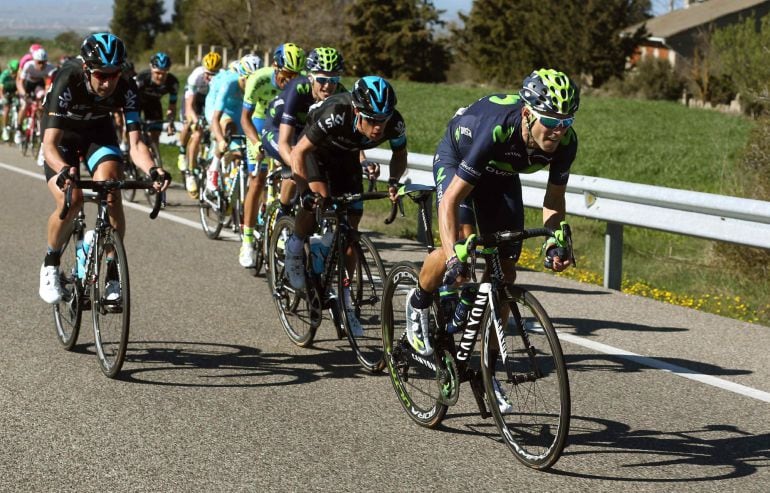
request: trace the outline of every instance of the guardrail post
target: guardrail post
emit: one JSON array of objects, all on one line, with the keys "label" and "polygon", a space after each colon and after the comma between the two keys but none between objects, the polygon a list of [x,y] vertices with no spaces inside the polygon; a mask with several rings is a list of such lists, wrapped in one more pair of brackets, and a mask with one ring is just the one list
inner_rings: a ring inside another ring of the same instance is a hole
[{"label": "guardrail post", "polygon": [[621,290],[622,274],[622,257],[623,235],[623,225],[618,223],[608,222],[606,227],[605,240],[604,277],[604,287],[617,290]]}]

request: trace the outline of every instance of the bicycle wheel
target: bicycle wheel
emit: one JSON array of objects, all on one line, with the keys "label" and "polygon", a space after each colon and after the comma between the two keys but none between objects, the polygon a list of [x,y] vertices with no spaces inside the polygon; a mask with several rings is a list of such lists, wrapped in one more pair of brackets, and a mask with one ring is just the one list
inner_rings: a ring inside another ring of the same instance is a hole
[{"label": "bicycle wheel", "polygon": [[[439,382],[442,365],[437,365],[436,355],[443,352],[437,349],[432,357],[423,357],[416,354],[406,339],[406,315],[405,310],[408,292],[417,287],[419,271],[414,264],[407,262],[398,262],[387,276],[383,290],[382,313],[382,341],[384,349],[384,357],[392,384],[402,406],[411,419],[421,426],[433,428],[439,425],[445,416],[448,406],[444,403]],[[431,326],[435,330],[435,306],[431,314]]]},{"label": "bicycle wheel", "polygon": [[[483,323],[484,329],[482,340],[482,372],[486,396],[495,396],[493,377],[498,381],[512,408],[511,412],[502,412],[495,399],[488,398],[489,406],[504,441],[519,461],[528,466],[537,469],[547,469],[557,461],[565,447],[570,421],[570,394],[567,372],[560,344],[552,322],[543,308],[530,292],[514,286],[511,290],[512,299],[503,301],[510,311],[509,321],[502,330],[496,330],[489,310]],[[502,349],[499,340],[501,336],[503,340]]]},{"label": "bicycle wheel", "polygon": [[[361,365],[368,371],[373,373],[381,371],[385,365],[383,357],[381,322],[383,287],[386,275],[381,259],[374,245],[368,237],[360,233],[359,241],[352,244],[355,257],[354,271],[345,273],[345,269],[339,269],[338,293],[343,293],[346,288],[343,288],[345,278],[349,279],[349,294],[341,297],[341,318],[349,341]],[[359,334],[350,329],[352,316],[356,319],[362,330]],[[344,265],[344,255],[340,265]]]},{"label": "bicycle wheel", "polygon": [[74,230],[67,239],[61,250],[61,260],[59,277],[62,294],[61,301],[53,306],[53,312],[57,337],[66,350],[71,350],[76,343],[80,328],[83,307],[81,302],[83,298],[82,288],[77,278],[77,270],[76,247],[78,234],[83,234]]},{"label": "bicycle wheel", "polygon": [[[127,180],[133,181],[138,179],[137,173],[137,169],[135,165],[128,154],[129,153],[125,153],[123,161],[124,179]],[[131,202],[135,201],[136,189],[122,189],[121,191],[123,199]]]},{"label": "bicycle wheel", "polygon": [[284,264],[286,244],[294,229],[294,218],[286,217],[281,219],[276,223],[269,250],[269,258],[271,265],[269,273],[269,283],[278,312],[281,323],[286,333],[292,342],[301,347],[307,347],[312,344],[319,322],[320,307],[313,308],[308,293],[312,289],[298,290],[292,288],[285,274]]},{"label": "bicycle wheel", "polygon": [[204,232],[208,238],[213,239],[218,238],[226,220],[227,208],[227,203],[219,191],[210,192],[205,189],[205,179],[203,179],[203,188],[199,189],[200,198],[199,199],[199,215],[201,224]]},{"label": "bicycle wheel", "polygon": [[[117,375],[123,364],[127,348],[130,322],[130,295],[129,274],[126,255],[123,243],[117,232],[108,228],[99,238],[95,269],[96,279],[91,288],[92,311],[96,351],[100,367],[106,376],[113,378]],[[119,288],[116,293],[115,288],[116,281]]]},{"label": "bicycle wheel", "polygon": [[271,265],[269,254],[270,240],[276,223],[278,219],[277,217],[280,209],[280,204],[278,200],[276,200],[268,206],[262,228],[261,248],[257,248],[257,261],[259,266],[260,258],[258,257],[262,256],[262,260],[265,270],[266,277],[269,282],[269,273]]}]

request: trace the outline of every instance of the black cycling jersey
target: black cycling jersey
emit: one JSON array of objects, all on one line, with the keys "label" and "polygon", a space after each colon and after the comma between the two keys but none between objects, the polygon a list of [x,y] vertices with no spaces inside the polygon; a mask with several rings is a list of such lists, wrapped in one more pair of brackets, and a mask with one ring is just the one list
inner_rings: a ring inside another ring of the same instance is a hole
[{"label": "black cycling jersey", "polygon": [[347,92],[333,95],[317,105],[312,107],[308,115],[307,122],[304,133],[315,146],[323,150],[332,151],[336,150],[351,151],[358,151],[376,147],[385,141],[389,141],[392,150],[398,150],[406,147],[407,141],[404,119],[398,111],[394,111],[386,126],[382,137],[375,141],[370,140],[364,135],[356,130],[356,117],[353,111],[351,94]]},{"label": "black cycling jersey", "polygon": [[100,98],[89,90],[88,81],[81,62],[74,60],[63,64],[43,102],[43,128],[56,128],[75,131],[106,125],[112,126],[112,113],[121,109],[125,116],[128,131],[140,130],[140,126],[137,88],[134,81],[119,78],[115,91],[107,98]]},{"label": "black cycling jersey", "polygon": [[143,108],[152,102],[159,102],[162,97],[167,94],[169,95],[169,104],[176,104],[179,90],[179,83],[177,78],[171,73],[167,74],[166,79],[163,84],[158,85],[153,82],[151,76],[151,70],[147,69],[137,74],[135,78],[137,87],[139,92],[140,102],[140,106]]},{"label": "black cycling jersey", "polygon": [[566,184],[569,177],[569,169],[576,156],[578,144],[576,132],[570,127],[562,138],[556,152],[549,154],[539,149],[529,150],[521,135],[523,101],[516,95],[497,94],[482,98],[465,109],[462,114],[454,117],[449,123],[442,145],[449,145],[460,160],[457,175],[475,186],[484,175],[493,180],[497,177],[507,177],[521,173],[532,173],[550,165],[549,172],[549,182],[558,185]]}]

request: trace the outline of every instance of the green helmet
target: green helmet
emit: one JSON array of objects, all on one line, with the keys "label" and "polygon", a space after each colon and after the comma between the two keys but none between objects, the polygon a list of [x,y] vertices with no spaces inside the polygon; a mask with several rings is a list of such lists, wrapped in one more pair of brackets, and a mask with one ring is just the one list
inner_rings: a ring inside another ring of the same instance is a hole
[{"label": "green helmet", "polygon": [[308,54],[306,66],[307,70],[311,72],[342,72],[344,69],[344,63],[342,55],[334,48],[326,47],[319,47],[314,49]]},{"label": "green helmet", "polygon": [[19,68],[19,60],[17,59],[11,59],[8,63],[8,68],[13,72],[17,72]]},{"label": "green helmet", "polygon": [[278,68],[291,72],[298,73],[304,69],[305,57],[305,53],[303,49],[292,43],[284,43],[277,48],[274,53],[273,58]]},{"label": "green helmet", "polygon": [[531,73],[524,80],[519,94],[526,104],[537,111],[566,115],[573,115],[579,109],[580,94],[579,87],[571,81],[567,75],[557,70],[542,68]]}]

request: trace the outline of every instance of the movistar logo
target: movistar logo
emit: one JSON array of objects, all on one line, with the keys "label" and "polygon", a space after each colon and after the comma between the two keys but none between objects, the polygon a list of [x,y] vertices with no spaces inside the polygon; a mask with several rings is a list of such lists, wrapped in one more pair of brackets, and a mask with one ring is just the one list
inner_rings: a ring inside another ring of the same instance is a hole
[{"label": "movistar logo", "polygon": [[515,131],[515,127],[510,127],[504,128],[500,125],[496,125],[492,132],[493,136],[493,142],[498,143],[504,142],[509,140]]},{"label": "movistar logo", "polygon": [[520,96],[516,95],[508,95],[503,98],[496,96],[490,96],[489,101],[496,104],[505,105],[511,105],[515,104],[520,100]]},{"label": "movistar logo", "polygon": [[298,94],[306,94],[310,93],[310,84],[306,83],[301,83],[296,86],[296,90]]},{"label": "movistar logo", "polygon": [[443,166],[439,168],[436,179],[437,184],[441,184],[444,180],[446,177],[444,168]]}]

